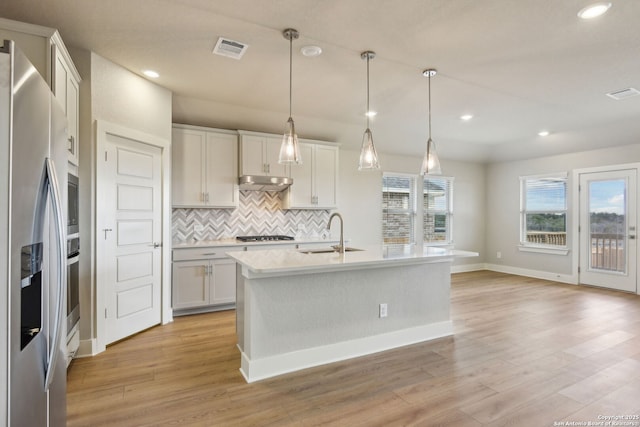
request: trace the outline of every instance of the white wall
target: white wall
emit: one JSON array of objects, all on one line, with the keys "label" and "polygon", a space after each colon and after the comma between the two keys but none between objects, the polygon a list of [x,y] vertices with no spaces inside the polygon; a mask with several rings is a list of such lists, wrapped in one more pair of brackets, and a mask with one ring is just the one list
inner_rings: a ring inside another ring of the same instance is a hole
[{"label": "white wall", "polygon": [[[359,152],[340,149],[339,188],[338,207],[345,220],[345,238],[350,239],[352,245],[380,244],[382,240],[382,172],[361,172],[357,170]],[[454,177],[453,192],[453,235],[455,248],[479,252],[480,257],[459,259],[454,263],[458,265],[484,263],[485,215],[485,166],[479,163],[459,162],[441,159],[443,175]],[[380,154],[380,161],[383,171],[413,174],[418,175],[422,158],[384,154]]]},{"label": "white wall", "polygon": [[80,275],[81,281],[81,290],[80,299],[81,309],[80,332],[81,345],[79,355],[91,354],[96,336],[95,289],[95,278],[92,273],[96,271],[95,266],[95,179],[96,143],[95,124],[97,120],[106,121],[152,135],[171,141],[171,111],[172,95],[170,91],[151,82],[94,53],[78,49],[70,49],[70,53],[82,77],[80,92],[80,217],[91,219],[80,223],[81,247]]},{"label": "white wall", "polygon": [[[573,265],[573,252],[566,255],[552,255],[519,251],[519,180],[520,176],[559,172],[579,169],[631,163],[640,161],[640,144],[626,146],[518,161],[494,163],[487,166],[487,195],[486,262],[507,270],[520,269],[551,273],[548,277],[555,278],[553,274],[562,275],[573,275],[577,266]],[[568,222],[569,231],[577,218],[577,214],[569,203]],[[568,195],[569,201],[574,195],[576,186],[569,173]],[[569,233],[567,240],[571,248],[576,238]],[[503,256],[500,260],[495,256],[499,250]]]}]

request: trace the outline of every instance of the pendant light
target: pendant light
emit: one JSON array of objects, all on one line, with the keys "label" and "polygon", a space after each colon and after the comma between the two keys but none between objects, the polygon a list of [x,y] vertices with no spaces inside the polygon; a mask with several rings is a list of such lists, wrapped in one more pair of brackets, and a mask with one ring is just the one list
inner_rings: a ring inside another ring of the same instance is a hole
[{"label": "pendant light", "polygon": [[367,170],[376,170],[380,169],[378,158],[373,142],[372,133],[369,126],[369,122],[371,114],[369,106],[369,61],[375,57],[375,52],[371,51],[366,51],[361,53],[361,58],[367,62],[367,85],[366,122],[366,129],[363,136],[358,171]]},{"label": "pendant light", "polygon": [[435,76],[438,71],[434,69],[427,69],[423,71],[423,75],[428,78],[428,138],[427,145],[420,173],[422,175],[428,174],[437,175],[441,174],[440,162],[436,152],[435,144],[431,137],[431,77]]},{"label": "pendant light", "polygon": [[289,96],[289,117],[287,121],[280,150],[278,162],[282,164],[290,163],[301,164],[302,160],[300,154],[297,134],[295,131],[295,127],[291,112],[292,112],[292,41],[299,38],[299,34],[297,30],[289,28],[283,31],[283,35],[285,39],[289,40],[290,44],[290,55]]}]

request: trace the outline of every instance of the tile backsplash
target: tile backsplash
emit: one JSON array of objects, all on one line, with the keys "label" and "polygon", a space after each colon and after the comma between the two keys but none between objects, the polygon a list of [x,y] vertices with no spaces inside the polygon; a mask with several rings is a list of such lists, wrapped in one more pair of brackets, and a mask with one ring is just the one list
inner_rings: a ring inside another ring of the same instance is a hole
[{"label": "tile backsplash", "polygon": [[330,214],[330,210],[282,210],[281,193],[256,191],[240,191],[238,209],[184,208],[174,208],[172,212],[172,238],[174,242],[182,242],[196,240],[214,240],[228,238],[233,238],[239,235],[281,234],[295,236],[299,238],[311,238],[320,237],[324,234]]}]

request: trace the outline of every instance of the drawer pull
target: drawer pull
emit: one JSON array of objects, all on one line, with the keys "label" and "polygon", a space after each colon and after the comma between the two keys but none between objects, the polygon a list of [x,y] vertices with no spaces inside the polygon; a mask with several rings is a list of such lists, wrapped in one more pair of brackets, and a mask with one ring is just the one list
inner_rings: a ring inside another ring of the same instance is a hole
[{"label": "drawer pull", "polygon": [[202,255],[207,256],[214,256],[217,254],[215,253],[205,253]]}]

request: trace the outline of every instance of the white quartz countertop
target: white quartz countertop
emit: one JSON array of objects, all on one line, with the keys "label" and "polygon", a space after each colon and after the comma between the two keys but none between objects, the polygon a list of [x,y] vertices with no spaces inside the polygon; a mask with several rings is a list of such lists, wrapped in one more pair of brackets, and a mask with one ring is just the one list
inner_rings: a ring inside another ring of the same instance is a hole
[{"label": "white quartz countertop", "polygon": [[406,245],[395,245],[391,246],[370,246],[358,248],[363,250],[348,252],[341,254],[336,252],[324,253],[304,253],[304,249],[276,249],[245,251],[230,251],[225,254],[234,259],[242,266],[243,274],[247,277],[264,277],[284,275],[313,273],[370,268],[450,261],[459,257],[471,257],[478,256],[478,252],[473,252],[446,248]]},{"label": "white quartz countertop", "polygon": [[282,245],[309,244],[323,244],[330,245],[335,244],[339,241],[332,239],[323,240],[319,239],[300,239],[290,240],[268,241],[261,241],[243,242],[233,238],[225,238],[227,239],[209,240],[197,240],[182,242],[172,242],[172,248],[175,249],[203,248],[210,247],[235,246],[241,247],[246,246]]}]

